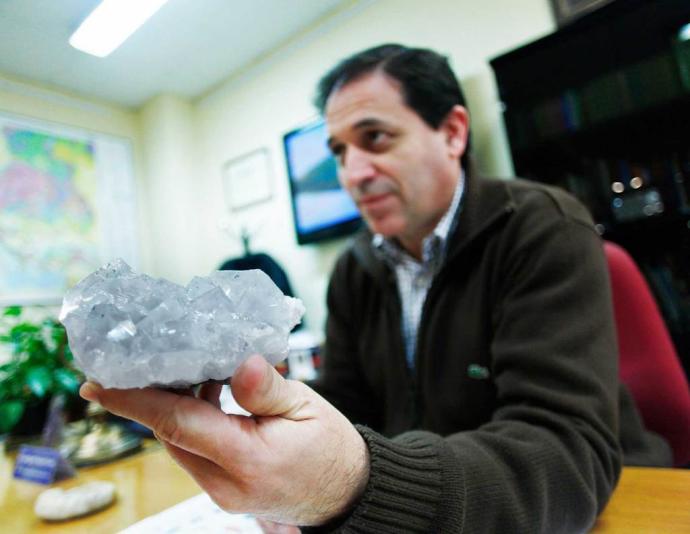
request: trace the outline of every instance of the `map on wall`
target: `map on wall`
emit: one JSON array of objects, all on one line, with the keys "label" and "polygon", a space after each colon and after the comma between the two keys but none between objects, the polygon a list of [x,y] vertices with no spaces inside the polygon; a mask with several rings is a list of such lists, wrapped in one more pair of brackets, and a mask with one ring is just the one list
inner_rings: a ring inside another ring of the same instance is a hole
[{"label": "map on wall", "polygon": [[[87,135],[83,137],[45,131],[0,117],[0,304],[45,303],[58,303],[66,290],[102,264],[107,247],[103,240],[107,236],[108,210],[103,213],[102,194],[109,189],[97,157],[99,141]],[[122,195],[115,195],[113,201],[124,200]],[[133,227],[124,229],[131,234]]]}]

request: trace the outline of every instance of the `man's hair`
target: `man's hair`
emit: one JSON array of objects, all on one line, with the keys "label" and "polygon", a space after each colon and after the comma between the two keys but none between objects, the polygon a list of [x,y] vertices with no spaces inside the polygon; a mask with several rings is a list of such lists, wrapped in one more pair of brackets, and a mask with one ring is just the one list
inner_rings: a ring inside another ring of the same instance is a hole
[{"label": "man's hair", "polygon": [[[454,105],[466,106],[462,90],[448,62],[447,58],[429,49],[411,48],[397,44],[384,44],[355,54],[341,61],[318,82],[315,105],[323,116],[327,101],[333,92],[363,76],[378,70],[399,83],[404,101],[427,124],[435,130],[439,127]],[[468,138],[467,146],[460,164],[467,170],[470,143]]]}]

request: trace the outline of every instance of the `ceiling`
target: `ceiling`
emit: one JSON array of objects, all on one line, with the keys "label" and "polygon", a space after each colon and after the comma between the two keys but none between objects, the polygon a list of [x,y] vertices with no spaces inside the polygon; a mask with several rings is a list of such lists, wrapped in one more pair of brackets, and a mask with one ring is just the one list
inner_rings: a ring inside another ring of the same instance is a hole
[{"label": "ceiling", "polygon": [[353,2],[349,0],[170,0],[119,48],[106,58],[97,58],[74,49],[68,43],[69,37],[91,10],[98,4],[98,0],[0,0],[0,73],[120,104],[129,107],[138,107],[157,94],[170,93],[192,98],[201,95],[220,82],[286,42],[291,37],[311,27],[321,19]]}]

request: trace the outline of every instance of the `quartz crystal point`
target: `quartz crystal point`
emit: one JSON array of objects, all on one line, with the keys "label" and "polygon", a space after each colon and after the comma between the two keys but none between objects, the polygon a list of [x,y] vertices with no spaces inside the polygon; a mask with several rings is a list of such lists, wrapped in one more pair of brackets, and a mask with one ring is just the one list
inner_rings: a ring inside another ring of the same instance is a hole
[{"label": "quartz crystal point", "polygon": [[285,296],[265,273],[259,270],[241,271],[216,271],[206,278],[195,277],[186,287],[135,272],[123,261],[118,259],[92,273],[66,293],[60,314],[60,320],[66,328],[75,363],[90,379],[108,388],[128,388],[152,386],[182,387],[212,379],[223,380],[231,376],[239,365],[252,354],[259,353],[274,365],[287,356],[289,332],[301,319],[305,308],[300,300]]}]

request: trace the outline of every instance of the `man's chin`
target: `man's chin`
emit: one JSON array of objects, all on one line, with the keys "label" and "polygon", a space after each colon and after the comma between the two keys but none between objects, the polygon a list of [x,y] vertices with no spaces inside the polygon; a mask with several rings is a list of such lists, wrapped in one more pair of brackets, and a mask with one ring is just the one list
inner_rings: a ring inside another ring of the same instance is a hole
[{"label": "man's chin", "polygon": [[380,218],[366,217],[365,215],[365,221],[370,230],[374,234],[379,234],[387,238],[393,238],[402,234],[404,227],[400,222],[390,220],[387,218]]}]

